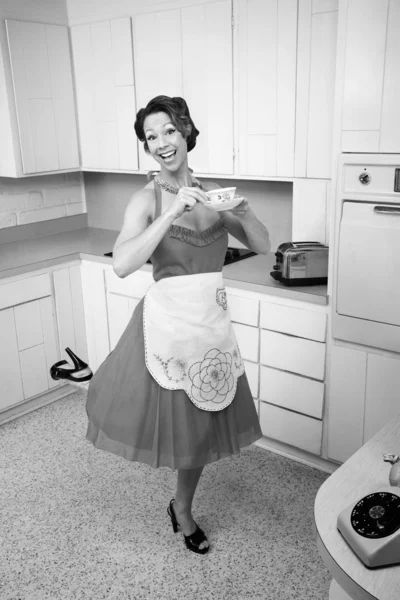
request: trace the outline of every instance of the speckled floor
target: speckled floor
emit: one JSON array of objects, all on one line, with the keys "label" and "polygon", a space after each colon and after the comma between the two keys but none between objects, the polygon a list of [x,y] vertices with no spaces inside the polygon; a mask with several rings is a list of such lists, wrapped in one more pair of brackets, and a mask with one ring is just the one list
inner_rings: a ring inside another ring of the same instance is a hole
[{"label": "speckled floor", "polygon": [[244,449],[241,454],[206,466],[199,483],[193,505],[194,518],[208,535],[212,550],[206,555],[196,555],[185,548],[181,532],[174,535],[166,509],[175,491],[176,474],[166,468],[156,470],[96,449],[85,439],[87,420],[85,409],[86,391],[79,391],[0,427],[0,531],[0,600],[143,600],[215,600],[326,600],[331,577],[318,555],[313,528],[313,504],[318,488],[329,475],[254,446]]}]

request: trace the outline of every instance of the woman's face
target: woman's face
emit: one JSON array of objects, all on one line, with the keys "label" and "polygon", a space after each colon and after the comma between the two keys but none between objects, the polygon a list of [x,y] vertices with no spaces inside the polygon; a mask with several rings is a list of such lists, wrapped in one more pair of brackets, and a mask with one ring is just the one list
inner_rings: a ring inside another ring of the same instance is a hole
[{"label": "woman's face", "polygon": [[150,153],[161,166],[171,171],[177,170],[185,160],[187,156],[187,145],[186,141],[180,132],[172,122],[168,114],[162,112],[158,112],[147,116],[144,122],[144,131],[148,147]]}]

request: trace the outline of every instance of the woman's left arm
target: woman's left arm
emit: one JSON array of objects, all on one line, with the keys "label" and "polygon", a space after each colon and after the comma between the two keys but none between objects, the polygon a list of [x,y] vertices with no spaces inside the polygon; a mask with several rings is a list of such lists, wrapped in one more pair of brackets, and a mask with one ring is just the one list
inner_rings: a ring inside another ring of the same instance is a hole
[{"label": "woman's left arm", "polygon": [[271,245],[268,231],[256,215],[250,206],[246,197],[237,207],[231,210],[224,211],[220,213],[220,217],[226,226],[229,233],[251,250],[259,254],[268,254],[271,249]]}]

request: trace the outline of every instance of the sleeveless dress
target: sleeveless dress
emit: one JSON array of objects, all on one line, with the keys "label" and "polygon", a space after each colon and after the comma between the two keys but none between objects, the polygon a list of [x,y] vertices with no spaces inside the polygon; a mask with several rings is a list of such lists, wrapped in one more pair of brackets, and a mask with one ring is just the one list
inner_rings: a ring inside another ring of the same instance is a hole
[{"label": "sleeveless dress", "polygon": [[[192,469],[240,453],[240,449],[263,437],[246,373],[238,378],[236,394],[231,404],[221,411],[211,412],[197,408],[183,390],[168,390],[160,386],[146,368],[143,329],[143,298],[136,307],[126,328],[115,347],[94,374],[89,384],[86,409],[89,422],[86,437],[96,448],[121,456],[127,460],[145,463],[154,468],[165,467],[172,469]],[[153,277],[156,282],[166,277],[222,271],[228,240],[227,228],[220,220],[200,233],[182,226],[172,224],[152,255]],[[161,214],[161,200],[157,193],[155,219]]]}]

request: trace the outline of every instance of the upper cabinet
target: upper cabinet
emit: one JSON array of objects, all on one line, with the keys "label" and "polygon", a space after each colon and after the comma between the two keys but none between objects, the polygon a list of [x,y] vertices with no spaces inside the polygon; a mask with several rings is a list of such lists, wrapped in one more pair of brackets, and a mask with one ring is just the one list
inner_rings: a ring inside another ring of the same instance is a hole
[{"label": "upper cabinet", "polygon": [[132,45],[131,19],[128,17],[71,27],[71,38],[73,51],[78,115],[83,169],[94,169],[115,171],[122,170],[138,170],[137,142],[134,127],[136,111]]},{"label": "upper cabinet", "polygon": [[400,38],[398,34],[400,27],[400,3],[396,0],[340,0],[340,24],[339,35],[341,51],[340,71],[342,112],[341,117],[341,151],[346,152],[400,153],[400,123],[398,117],[398,108],[400,104]]},{"label": "upper cabinet", "polygon": [[332,152],[335,87],[338,14],[338,0],[299,0],[297,58],[296,111],[294,176],[299,178],[330,179],[332,175]]},{"label": "upper cabinet", "polygon": [[[193,120],[200,132],[195,148],[189,153],[189,163],[196,173],[234,174],[233,111],[232,29],[231,0],[217,2],[188,6],[176,9],[137,15],[134,20],[134,44],[136,95],[138,109],[145,107],[152,98],[159,95],[180,96],[186,100]],[[157,163],[144,152],[142,142],[139,146],[139,160],[140,170],[155,169]]]},{"label": "upper cabinet", "polygon": [[[1,154],[12,151],[13,159],[0,159],[0,175],[14,176],[80,168],[76,122],[68,28],[64,26],[6,20],[13,90],[9,90],[8,99],[15,97],[15,110],[18,126],[13,128],[14,107],[7,103],[7,116],[11,125],[7,138],[9,143],[0,150]],[[3,62],[2,83],[6,84],[7,57]],[[18,138],[13,140],[12,135],[13,130],[18,132]],[[15,147],[19,137],[19,147]]]},{"label": "upper cabinet", "polygon": [[237,0],[235,17],[237,41],[235,55],[235,65],[237,105],[235,116],[237,123],[238,175],[278,177],[331,178],[333,118],[336,58],[338,0]]},{"label": "upper cabinet", "polygon": [[236,16],[237,48],[235,54],[238,106],[236,117],[238,122],[238,175],[255,176],[293,176],[294,164],[296,93],[297,0],[238,0]]}]

